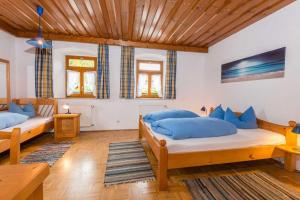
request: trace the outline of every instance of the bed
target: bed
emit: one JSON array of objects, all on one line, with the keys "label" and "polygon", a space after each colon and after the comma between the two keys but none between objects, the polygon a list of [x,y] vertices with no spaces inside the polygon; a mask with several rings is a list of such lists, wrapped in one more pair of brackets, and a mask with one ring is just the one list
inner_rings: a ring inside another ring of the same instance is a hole
[{"label": "bed", "polygon": [[[58,108],[57,106],[57,102],[55,99],[51,99],[37,98],[39,99],[31,98],[24,98],[20,99],[15,99],[12,101],[19,105],[25,105],[31,103],[34,105],[37,115],[36,117],[32,118],[21,124],[8,128],[0,130],[0,153],[10,149],[10,164],[15,164],[19,163],[20,157],[20,144],[40,134],[53,129],[54,127],[54,122],[52,116],[57,113]],[[7,109],[8,100],[0,99],[0,107],[2,111]]]},{"label": "bed", "polygon": [[275,146],[286,144],[291,145],[296,145],[296,135],[291,133],[291,129],[297,124],[291,120],[288,126],[284,126],[257,119],[259,129],[249,130],[243,130],[239,129],[237,134],[228,136],[224,136],[212,138],[197,138],[182,140],[173,140],[160,134],[156,133],[152,130],[150,125],[143,121],[142,115],[139,116],[139,139],[145,138],[158,162],[157,177],[159,188],[159,190],[167,190],[168,185],[167,170],[171,169],[219,164],[273,158],[285,158],[285,166],[288,168],[296,164],[287,159],[286,158],[285,153],[279,149]]}]

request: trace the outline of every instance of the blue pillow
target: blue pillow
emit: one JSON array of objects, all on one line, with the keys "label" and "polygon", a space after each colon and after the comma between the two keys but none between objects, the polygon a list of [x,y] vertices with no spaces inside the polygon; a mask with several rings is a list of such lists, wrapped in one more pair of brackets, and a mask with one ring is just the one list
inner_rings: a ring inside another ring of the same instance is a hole
[{"label": "blue pillow", "polygon": [[26,105],[25,105],[23,109],[25,115],[29,116],[30,117],[35,117],[36,115],[34,106],[30,103]]},{"label": "blue pillow", "polygon": [[9,111],[8,109],[9,112],[22,114],[24,112],[22,108],[18,105],[12,102],[12,103],[9,104]]},{"label": "blue pillow", "polygon": [[151,123],[160,120],[170,118],[189,118],[200,117],[195,113],[190,111],[184,110],[166,110],[168,111],[151,112],[153,113],[146,114],[143,118],[144,121],[148,123]]},{"label": "blue pillow", "polygon": [[12,102],[12,103],[9,104],[9,109],[8,111],[13,113],[17,113],[23,115],[25,115],[29,117],[33,117],[36,116],[34,108],[32,104],[27,104],[23,109],[18,105]]},{"label": "blue pillow", "polygon": [[229,108],[228,107],[225,113],[225,120],[234,124],[237,128],[242,129],[254,129],[258,128],[256,120],[256,116],[253,107],[249,107],[247,110],[238,117],[237,118],[236,114]]},{"label": "blue pillow", "polygon": [[209,114],[209,117],[213,118],[222,119],[223,121],[225,113],[225,112],[220,104],[219,106],[215,108],[213,112]]},{"label": "blue pillow", "polygon": [[0,112],[0,129],[4,129],[7,128],[20,124],[24,122],[29,118],[28,116],[16,113],[6,112]]}]

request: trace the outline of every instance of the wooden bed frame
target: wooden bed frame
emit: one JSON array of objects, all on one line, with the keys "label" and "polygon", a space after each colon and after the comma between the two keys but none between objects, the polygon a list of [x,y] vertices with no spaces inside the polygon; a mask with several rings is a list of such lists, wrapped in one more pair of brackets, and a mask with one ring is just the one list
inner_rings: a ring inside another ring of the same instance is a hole
[{"label": "wooden bed frame", "polygon": [[[139,115],[139,139],[145,138],[153,153],[158,161],[157,178],[159,190],[167,190],[168,186],[168,180],[167,173],[168,169],[172,169],[190,167],[229,163],[274,158],[285,158],[285,168],[291,168],[295,165],[295,161],[288,158],[284,152],[276,148],[276,145],[257,146],[245,148],[233,149],[194,152],[176,153],[169,153],[165,140],[159,140],[152,134],[150,129],[146,125],[143,120],[142,115]],[[285,136],[287,145],[297,145],[297,136],[291,132],[292,128],[297,124],[293,121],[289,121],[289,126],[284,126],[258,119],[257,118],[258,127],[262,129],[268,130]]]},{"label": "wooden bed frame", "polygon": [[[20,144],[40,134],[53,129],[54,127],[54,121],[52,121],[47,123],[39,125],[39,126],[31,130],[24,132],[19,128],[15,128],[10,132],[0,131],[0,139],[3,139],[0,142],[0,153],[10,149],[10,164],[18,164],[20,160]],[[31,103],[34,105],[37,115],[46,117],[48,116],[52,116],[53,114],[57,114],[58,108],[57,104],[57,100],[53,99],[47,99],[39,98],[41,99],[29,98],[22,98],[20,99],[15,99],[12,101],[19,105],[25,105]],[[8,99],[0,99],[0,105],[8,105],[9,101]]]}]

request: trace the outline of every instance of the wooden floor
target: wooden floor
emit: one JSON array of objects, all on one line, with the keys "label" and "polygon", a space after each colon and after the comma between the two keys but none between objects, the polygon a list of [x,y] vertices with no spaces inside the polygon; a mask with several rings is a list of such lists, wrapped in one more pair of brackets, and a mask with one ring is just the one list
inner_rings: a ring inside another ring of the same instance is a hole
[{"label": "wooden floor", "polygon": [[[75,143],[65,155],[59,160],[55,164],[51,169],[50,175],[46,180],[44,186],[44,199],[49,200],[88,200],[93,199],[102,200],[124,200],[128,199],[133,200],[148,200],[156,199],[169,200],[192,199],[186,187],[182,184],[181,180],[186,179],[204,176],[209,176],[219,174],[228,174],[238,172],[245,172],[253,170],[260,170],[264,171],[299,191],[300,191],[300,173],[290,173],[282,169],[282,165],[277,162],[271,160],[263,161],[204,167],[190,168],[179,170],[170,170],[169,192],[158,192],[156,183],[155,181],[125,184],[105,188],[103,184],[105,168],[108,152],[108,143],[113,142],[130,141],[139,139],[137,131],[104,131],[102,132],[87,132],[81,133],[80,137],[74,139]],[[22,157],[35,150],[42,144],[53,141],[53,136],[50,134],[46,134],[22,146]],[[156,169],[156,161],[146,145],[144,145],[151,162],[155,171]],[[0,164],[8,164],[8,158],[6,153],[0,157]]]}]

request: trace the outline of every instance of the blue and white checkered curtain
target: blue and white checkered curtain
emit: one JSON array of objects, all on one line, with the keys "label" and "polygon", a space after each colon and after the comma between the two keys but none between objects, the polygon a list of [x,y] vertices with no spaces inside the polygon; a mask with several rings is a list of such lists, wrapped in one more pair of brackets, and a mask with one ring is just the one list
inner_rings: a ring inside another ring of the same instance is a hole
[{"label": "blue and white checkered curtain", "polygon": [[52,49],[46,49],[36,48],[35,55],[35,94],[37,98],[52,98],[53,96],[53,68],[52,53]]},{"label": "blue and white checkered curtain", "polygon": [[121,65],[120,84],[120,98],[131,99],[135,98],[134,97],[135,80],[134,71],[134,47],[132,47],[122,46],[121,59]]},{"label": "blue and white checkered curtain", "polygon": [[97,78],[98,76],[97,83],[97,98],[100,99],[109,99],[110,97],[110,88],[109,69],[109,49],[108,45],[99,45],[98,48],[98,59]]},{"label": "blue and white checkered curtain", "polygon": [[172,50],[168,50],[167,53],[166,73],[165,90],[165,99],[176,99],[176,74],[177,56],[177,52]]}]

